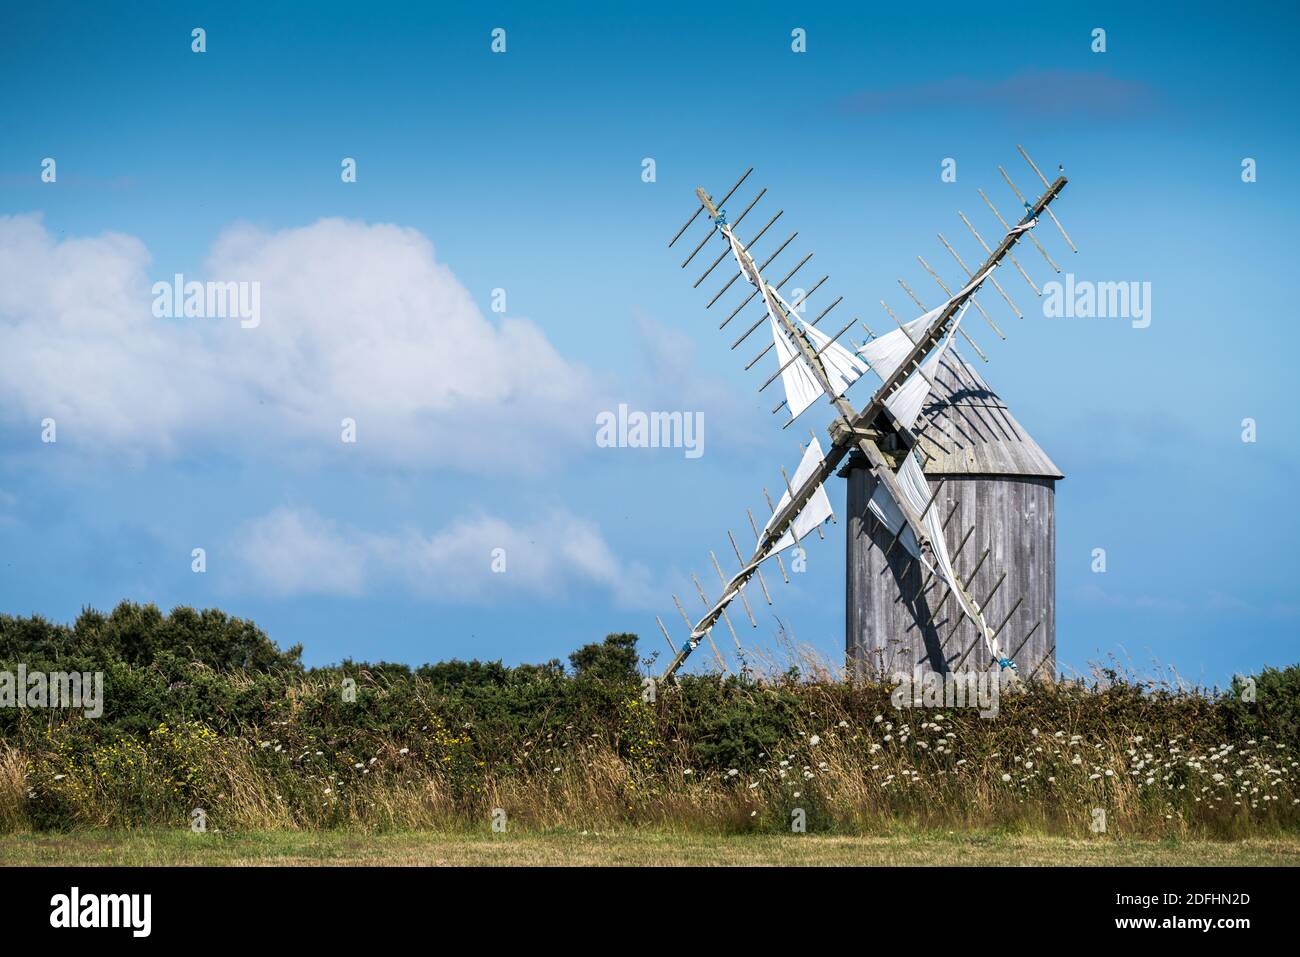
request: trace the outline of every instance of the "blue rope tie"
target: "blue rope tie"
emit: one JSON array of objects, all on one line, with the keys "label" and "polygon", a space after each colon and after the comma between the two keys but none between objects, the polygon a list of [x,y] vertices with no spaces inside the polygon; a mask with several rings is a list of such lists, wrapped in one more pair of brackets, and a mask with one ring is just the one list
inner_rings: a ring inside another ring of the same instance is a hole
[{"label": "blue rope tie", "polygon": [[998,658],[998,663],[1001,669],[1010,669],[1018,672],[1018,669],[1014,661],[1006,657]]},{"label": "blue rope tie", "polygon": [[712,219],[713,223],[719,226],[728,224],[726,217],[726,213],[725,209],[721,209],[717,216]]}]

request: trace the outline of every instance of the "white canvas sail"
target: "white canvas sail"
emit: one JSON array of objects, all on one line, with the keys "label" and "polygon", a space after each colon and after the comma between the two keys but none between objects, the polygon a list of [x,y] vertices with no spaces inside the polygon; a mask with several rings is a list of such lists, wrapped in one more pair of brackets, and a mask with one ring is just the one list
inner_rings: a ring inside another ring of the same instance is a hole
[{"label": "white canvas sail", "polygon": [[878,482],[867,507],[877,519],[894,535],[898,536],[898,540],[913,557],[921,557],[919,545],[912,529],[908,525],[901,509],[883,482]]},{"label": "white canvas sail", "polygon": [[990,266],[945,302],[917,318],[906,323],[900,328],[873,339],[859,348],[858,353],[864,357],[882,380],[887,380],[895,373],[912,349],[916,341],[936,318],[955,301],[968,296],[996,267]]},{"label": "white canvas sail", "polygon": [[[813,494],[797,515],[792,525],[776,543],[764,553],[763,560],[794,544],[796,539],[801,540],[834,514],[823,483]],[[806,479],[817,471],[825,457],[818,441],[813,437],[789,483],[792,488],[799,488]],[[773,514],[763,529],[765,535],[777,516],[789,503],[791,498],[788,490],[782,494]]]},{"label": "white canvas sail", "polygon": [[886,399],[886,406],[899,424],[909,430],[913,427],[930,392],[939,364],[959,326],[967,307],[964,303],[941,345],[922,364],[919,371],[915,372]]},{"label": "white canvas sail", "polygon": [[868,370],[868,366],[848,349],[833,341],[828,336],[806,321],[791,310],[792,314],[814,345],[827,376],[835,390],[835,395],[840,396]]},{"label": "white canvas sail", "polygon": [[859,348],[858,353],[863,356],[881,379],[886,380],[895,372],[913,348],[917,337],[922,334],[947,305],[947,303],[905,324],[900,328],[873,339]]},{"label": "white canvas sail", "polygon": [[824,395],[824,391],[806,362],[799,353],[776,317],[769,312],[769,322],[775,346],[775,350],[788,405],[793,420]]},{"label": "white canvas sail", "polygon": [[793,420],[825,394],[825,389],[786,328],[778,308],[797,321],[818,354],[817,358],[836,396],[841,395],[869,369],[853,352],[837,344],[802,318],[781,296],[777,290],[765,284],[748,254],[729,227],[723,225],[719,229],[730,244],[733,256],[742,273],[763,295],[787,404]]}]

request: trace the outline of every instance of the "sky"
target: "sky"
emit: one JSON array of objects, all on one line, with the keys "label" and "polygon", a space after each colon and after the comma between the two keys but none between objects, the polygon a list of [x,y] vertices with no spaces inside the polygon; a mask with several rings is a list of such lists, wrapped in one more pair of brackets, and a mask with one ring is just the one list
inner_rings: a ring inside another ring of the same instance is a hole
[{"label": "sky", "polygon": [[[877,331],[915,309],[898,277],[934,306],[940,297],[915,257],[957,280],[939,231],[971,262],[983,257],[955,213],[963,210],[986,236],[1000,232],[976,189],[1007,213],[1017,207],[996,166],[1027,190],[1034,179],[1014,145],[1071,180],[1055,208],[1080,251],[1073,254],[1048,223],[1034,232],[1076,281],[1149,284],[1149,318],[1049,318],[1023,281],[999,272],[1023,319],[988,292],[980,297],[1008,337],[971,329],[990,361],[979,369],[1066,476],[1057,487],[1057,657],[1066,672],[1108,660],[1205,684],[1295,661],[1300,609],[1294,482],[1300,450],[1294,407],[1297,96],[1297,11],[1270,3],[1134,9],[1132,5],[936,4],[914,12],[841,4],[479,5],[475,4],[2,4],[0,17],[0,612],[71,621],[84,606],[107,609],[123,600],[217,608],[256,621],[282,646],[302,642],[305,661],[550,660],[614,631],[641,634],[643,653],[666,650],[654,617],[685,638],[672,594],[699,614],[691,573],[716,588],[709,551],[734,568],[727,530],[749,546],[747,507],[763,522],[763,498],[833,416],[823,402],[783,430],[749,343],[734,351],[716,313],[741,301],[739,286],[708,310],[724,269],[692,289],[702,265],[666,243],[695,208],[696,185],[721,195],[746,167],[794,245],[815,257],[808,269]],[[762,647],[787,634],[834,661],[844,646],[843,481],[828,488],[840,518],[742,639]],[[595,416],[619,407],[702,414],[702,449],[600,447]],[[186,281],[258,283],[257,325],[231,317],[156,316],[154,285]],[[1020,258],[1039,284],[1057,276],[1028,249]],[[868,377],[848,394],[860,406],[873,389]]]}]

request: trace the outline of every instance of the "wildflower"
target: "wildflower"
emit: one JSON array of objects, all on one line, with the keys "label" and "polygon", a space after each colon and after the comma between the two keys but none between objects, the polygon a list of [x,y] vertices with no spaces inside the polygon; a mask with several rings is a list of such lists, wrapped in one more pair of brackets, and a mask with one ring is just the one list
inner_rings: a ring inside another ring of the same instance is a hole
[{"label": "wildflower", "polygon": [[1003,773],[1000,779],[1004,782],[1008,782],[1011,781],[1012,777],[1009,773]]},{"label": "wildflower", "polygon": [[819,744],[821,739],[818,735],[814,734],[809,740],[810,745],[815,746]]}]

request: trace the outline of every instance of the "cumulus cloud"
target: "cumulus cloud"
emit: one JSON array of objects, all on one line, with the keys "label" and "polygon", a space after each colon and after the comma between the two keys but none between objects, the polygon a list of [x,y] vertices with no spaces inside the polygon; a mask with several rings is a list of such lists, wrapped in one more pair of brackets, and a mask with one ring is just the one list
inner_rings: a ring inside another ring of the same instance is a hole
[{"label": "cumulus cloud", "polygon": [[[409,529],[377,534],[342,526],[308,509],[280,508],[245,524],[234,534],[232,548],[247,574],[250,586],[275,595],[318,594],[359,595],[370,589],[395,584],[414,595],[445,601],[482,602],[506,593],[554,600],[565,596],[571,587],[595,587],[607,593],[616,603],[631,607],[649,607],[657,597],[644,567],[622,562],[614,555],[595,524],[559,509],[517,526],[493,514],[468,517],[432,533]],[[502,572],[493,571],[495,549],[501,549]]]},{"label": "cumulus cloud", "polygon": [[[137,239],[112,232],[96,238],[56,240],[36,216],[0,217],[0,409],[0,413],[31,428],[45,416],[58,421],[62,437],[81,434],[93,442],[111,445],[134,441],[166,447],[185,421],[196,402],[186,391],[211,378],[204,351],[195,349],[191,330],[179,329],[170,335],[151,316],[146,273],[150,255]],[[180,374],[179,365],[189,366],[190,379]]]},{"label": "cumulus cloud", "polygon": [[281,596],[308,593],[358,595],[362,591],[367,557],[366,548],[348,540],[335,524],[324,519],[313,511],[279,508],[244,526],[239,533],[237,543],[238,553],[256,585],[266,592]]},{"label": "cumulus cloud", "polygon": [[216,239],[203,277],[185,276],[186,280],[260,283],[261,315],[257,328],[242,328],[237,319],[158,319],[152,314],[152,284],[172,277],[151,274],[149,253],[138,239],[114,233],[92,238],[57,239],[35,215],[0,217],[0,403],[10,421],[58,420],[61,441],[70,437],[78,446],[167,452],[205,437],[233,443],[337,449],[343,417],[357,420],[357,449],[390,461],[482,468],[506,434],[519,461],[537,461],[577,442],[590,444],[595,411],[610,403],[596,399],[597,386],[588,370],[563,358],[534,323],[518,318],[486,319],[425,237],[416,230],[334,219],[272,233],[249,226],[233,226]]}]

